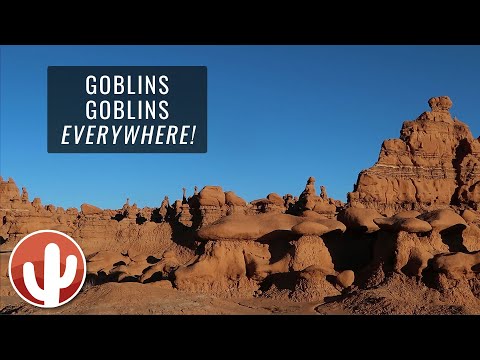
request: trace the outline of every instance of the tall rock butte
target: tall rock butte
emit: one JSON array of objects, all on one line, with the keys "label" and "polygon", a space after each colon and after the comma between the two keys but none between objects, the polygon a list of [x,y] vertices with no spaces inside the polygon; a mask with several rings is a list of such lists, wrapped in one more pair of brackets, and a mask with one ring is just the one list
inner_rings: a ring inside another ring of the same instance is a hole
[{"label": "tall rock butte", "polygon": [[348,193],[348,202],[352,207],[374,208],[387,216],[403,210],[426,210],[451,206],[479,209],[480,195],[480,138],[475,139],[466,124],[451,116],[449,111],[453,104],[448,96],[433,97],[428,101],[431,111],[424,112],[415,121],[405,121],[400,132],[400,139],[390,139],[383,142],[378,160],[374,166],[360,172],[353,192]]}]

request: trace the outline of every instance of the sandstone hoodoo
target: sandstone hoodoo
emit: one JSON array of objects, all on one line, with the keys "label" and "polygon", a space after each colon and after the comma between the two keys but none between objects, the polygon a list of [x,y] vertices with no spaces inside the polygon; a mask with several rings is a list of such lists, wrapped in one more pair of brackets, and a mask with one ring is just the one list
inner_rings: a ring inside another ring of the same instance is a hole
[{"label": "sandstone hoodoo", "polygon": [[400,139],[385,140],[382,145],[378,161],[372,168],[362,171],[359,176],[354,191],[348,194],[349,203],[353,206],[362,205],[368,208],[373,208],[386,215],[390,215],[403,210],[428,210],[446,206],[462,206],[477,209],[480,199],[480,140],[473,137],[467,125],[450,115],[452,101],[446,95],[429,99],[430,111],[424,112],[415,121],[404,121],[400,134]]},{"label": "sandstone hoodoo", "polygon": [[[88,284],[75,303],[84,305],[64,305],[65,312],[73,306],[87,313],[103,302],[102,291],[113,291],[112,283],[126,289],[135,282],[135,299],[144,297],[149,304],[153,301],[150,294],[180,298],[213,299],[250,311],[256,306],[266,313],[305,305],[315,313],[402,314],[480,314],[480,144],[465,124],[450,115],[451,99],[442,95],[429,100],[431,111],[423,113],[416,120],[404,122],[399,139],[387,140],[383,143],[378,161],[373,167],[360,173],[354,191],[349,193],[347,204],[328,197],[326,187],[316,185],[316,178],[308,177],[304,190],[299,195],[270,193],[249,203],[232,190],[209,185],[191,190],[179,187],[178,199],[155,199],[156,207],[139,207],[128,198],[121,209],[102,209],[92,204],[82,204],[79,210],[75,208],[64,209],[31,197],[25,187],[20,191],[12,178],[7,181],[0,177],[0,312],[11,312],[13,302],[17,312],[27,312],[9,285],[6,268],[9,253],[22,237],[36,230],[47,229],[59,230],[74,237],[87,255]],[[130,309],[130,298],[126,295],[122,309]]]}]

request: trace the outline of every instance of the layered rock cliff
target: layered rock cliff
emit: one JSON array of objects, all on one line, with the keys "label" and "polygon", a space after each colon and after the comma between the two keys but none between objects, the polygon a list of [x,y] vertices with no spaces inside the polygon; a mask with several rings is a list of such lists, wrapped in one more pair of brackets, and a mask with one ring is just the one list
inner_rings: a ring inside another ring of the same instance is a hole
[{"label": "layered rock cliff", "polygon": [[402,210],[430,210],[450,206],[470,207],[477,210],[480,199],[480,140],[474,138],[466,124],[451,116],[449,111],[452,105],[450,98],[445,96],[431,98],[428,102],[432,110],[422,113],[415,121],[404,121],[399,139],[390,139],[383,142],[377,163],[372,167],[361,172],[353,191],[347,195],[350,206],[373,208],[386,215],[391,215]]}]

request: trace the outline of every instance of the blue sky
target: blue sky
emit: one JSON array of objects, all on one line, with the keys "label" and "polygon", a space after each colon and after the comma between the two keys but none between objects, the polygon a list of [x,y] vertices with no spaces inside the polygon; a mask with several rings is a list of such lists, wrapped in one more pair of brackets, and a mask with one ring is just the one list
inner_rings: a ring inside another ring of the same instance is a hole
[{"label": "blue sky", "polygon": [[[427,101],[432,96],[449,95],[454,103],[451,113],[467,123],[476,137],[480,136],[480,46],[0,46],[0,173],[4,178],[13,177],[19,187],[26,186],[31,197],[41,197],[44,204],[52,203],[64,207],[78,207],[84,202],[107,208],[120,208],[127,197],[140,206],[158,206],[165,195],[169,195],[171,200],[181,198],[183,186],[192,194],[193,186],[220,185],[225,191],[232,190],[249,201],[266,195],[270,192],[300,194],[309,175],[317,178],[317,186],[326,185],[329,196],[344,200],[356,181],[358,172],[375,164],[383,139],[397,138],[403,121],[413,119],[428,108]],[[208,154],[47,154],[47,69],[48,65],[204,65],[208,67]]]}]

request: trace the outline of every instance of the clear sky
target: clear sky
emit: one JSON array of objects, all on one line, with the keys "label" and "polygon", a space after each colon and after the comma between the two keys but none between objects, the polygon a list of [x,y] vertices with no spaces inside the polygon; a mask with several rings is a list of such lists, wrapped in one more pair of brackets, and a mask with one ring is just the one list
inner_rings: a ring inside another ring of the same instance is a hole
[{"label": "clear sky", "polygon": [[[249,201],[266,196],[269,192],[300,194],[309,175],[317,178],[317,189],[324,184],[330,197],[344,200],[356,181],[358,172],[375,164],[383,139],[397,138],[403,121],[414,119],[428,108],[427,100],[432,96],[449,95],[454,104],[451,112],[470,126],[474,136],[480,136],[480,46],[28,46],[10,47],[0,46],[0,173],[4,178],[13,177],[19,187],[26,186],[31,197],[41,197],[43,203],[66,207],[78,207],[84,202],[107,208],[120,208],[127,197],[140,206],[158,206],[165,195],[169,195],[171,200],[181,198],[183,186],[192,194],[193,186],[220,185],[225,191],[232,190]],[[204,65],[208,67],[208,154],[47,154],[47,69],[49,65]]]}]

